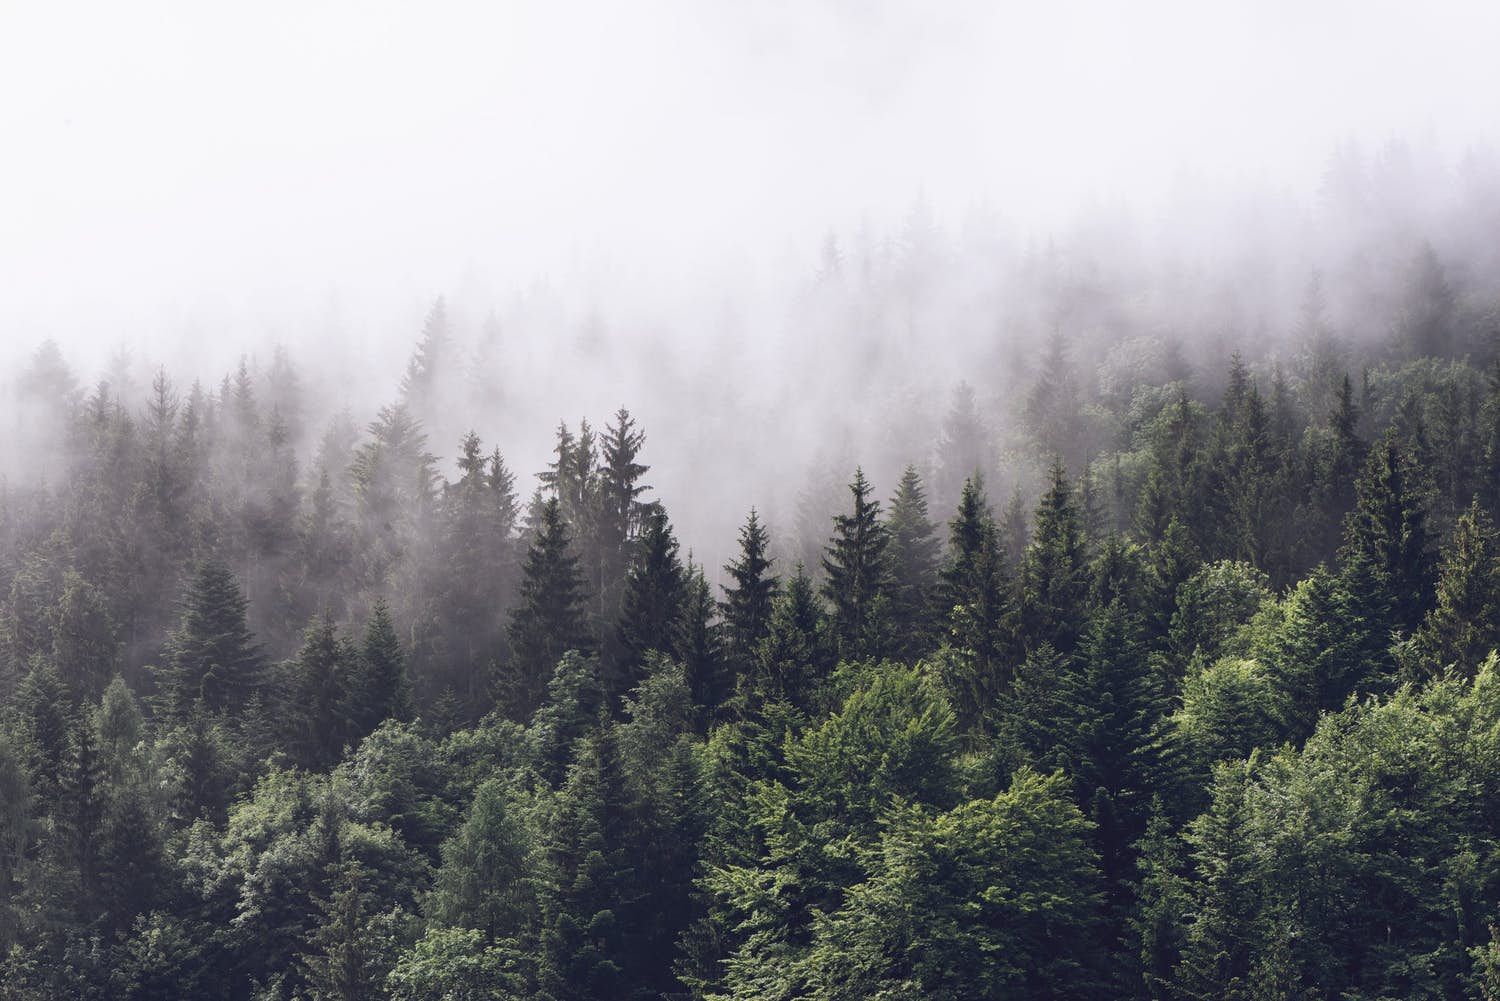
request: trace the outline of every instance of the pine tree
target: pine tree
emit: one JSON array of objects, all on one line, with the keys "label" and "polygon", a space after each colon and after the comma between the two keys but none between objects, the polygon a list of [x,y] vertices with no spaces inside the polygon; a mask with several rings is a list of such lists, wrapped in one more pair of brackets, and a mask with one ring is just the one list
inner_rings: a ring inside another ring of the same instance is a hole
[{"label": "pine tree", "polygon": [[18,750],[40,800],[50,804],[57,796],[69,750],[72,717],[65,689],[57,673],[47,661],[37,657],[15,692],[12,706],[20,737]]},{"label": "pine tree", "polygon": [[760,644],[768,632],[774,597],[778,589],[778,580],[771,572],[773,560],[768,556],[769,536],[753,507],[739,534],[740,553],[738,559],[723,567],[733,583],[722,585],[725,597],[719,606],[724,619],[728,657],[738,675],[742,675],[750,669]]},{"label": "pine tree", "polygon": [[601,722],[600,729],[582,740],[578,755],[558,796],[551,827],[546,833],[543,872],[542,919],[538,980],[542,995],[554,1001],[591,1001],[598,998],[627,996],[629,986],[622,977],[629,958],[623,954],[624,931],[619,916],[634,903],[635,891],[625,852],[630,824],[618,751],[609,724]]},{"label": "pine tree", "polygon": [[64,591],[60,601],[53,635],[52,658],[65,682],[80,699],[92,700],[100,696],[115,669],[118,653],[116,630],[104,598],[97,589],[75,572],[69,570],[64,576]]},{"label": "pine tree", "polygon": [[1068,478],[1060,460],[1054,460],[1049,476],[1049,485],[1037,509],[1033,537],[1027,548],[1020,575],[1022,636],[1028,649],[1046,642],[1065,655],[1074,649],[1087,617],[1088,572],[1086,543],[1081,519]]},{"label": "pine tree", "polygon": [[479,785],[462,826],[442,847],[442,861],[427,908],[431,919],[446,926],[477,929],[489,944],[511,939],[518,943],[529,933],[535,889],[531,862],[530,837],[520,805],[512,799],[503,781],[491,778]]},{"label": "pine tree", "polygon": [[419,340],[401,384],[402,401],[416,413],[425,417],[431,414],[436,403],[435,394],[444,371],[450,346],[450,333],[445,301],[441,296],[435,299],[427,314]]},{"label": "pine tree", "polygon": [[896,654],[906,659],[921,658],[933,648],[936,633],[931,612],[937,586],[939,543],[933,523],[929,520],[924,488],[914,466],[908,464],[891,501],[885,524],[889,544],[887,553],[891,566],[891,625],[897,640]]},{"label": "pine tree", "polygon": [[323,770],[336,762],[346,742],[355,739],[355,723],[347,714],[358,680],[358,652],[349,638],[340,634],[332,620],[323,615],[310,623],[304,633],[303,644],[296,659],[290,666],[290,677],[283,717],[289,725],[289,745],[294,749],[298,763],[311,770]]},{"label": "pine tree", "polygon": [[759,647],[754,672],[740,678],[741,701],[752,706],[764,700],[784,700],[804,709],[811,708],[816,692],[831,671],[836,655],[822,608],[811,580],[799,563],[794,574],[774,599],[766,634]]},{"label": "pine tree", "polygon": [[966,481],[957,511],[950,525],[947,563],[943,569],[939,603],[953,660],[946,680],[953,705],[965,730],[975,729],[1007,686],[1014,653],[1015,603],[1001,539],[985,502],[982,481],[977,477]]},{"label": "pine tree", "polygon": [[329,898],[316,902],[322,917],[308,937],[308,950],[301,957],[300,964],[312,1001],[374,1001],[383,996],[381,963],[371,936],[369,906],[364,888],[364,874],[358,863],[350,862],[338,866]]},{"label": "pine tree", "polygon": [[590,645],[583,629],[582,583],[559,501],[554,497],[544,503],[535,535],[524,564],[519,603],[511,616],[508,633],[513,657],[509,677],[502,679],[501,700],[511,718],[526,720],[540,703],[550,676],[561,655],[568,650],[587,650]]},{"label": "pine tree", "polygon": [[350,735],[354,739],[362,738],[386,719],[409,720],[412,714],[411,695],[404,654],[385,598],[377,598],[367,622],[354,671],[356,680],[348,687],[342,712],[351,727]]},{"label": "pine tree", "polygon": [[1198,877],[1182,960],[1174,975],[1174,988],[1182,997],[1248,1000],[1251,996],[1249,983],[1258,909],[1257,882],[1253,873],[1246,801],[1248,778],[1245,764],[1227,762],[1217,768],[1212,807],[1191,825],[1187,838]]},{"label": "pine tree", "polygon": [[857,469],[855,477],[849,488],[854,500],[850,514],[835,516],[835,535],[826,548],[823,566],[827,578],[823,590],[831,609],[831,622],[841,657],[852,660],[883,656],[889,649],[890,569],[886,559],[889,537],[887,529],[879,520],[880,504],[871,498],[871,488],[861,469]]},{"label": "pine tree", "polygon": [[623,407],[616,412],[613,424],[607,425],[601,444],[601,463],[599,471],[599,508],[597,532],[600,555],[599,578],[593,585],[600,593],[616,594],[630,562],[630,545],[652,517],[650,507],[638,499],[650,488],[640,482],[650,467],[637,461],[645,442],[645,433],[637,427],[629,412]]},{"label": "pine tree", "polygon": [[1429,562],[1425,506],[1400,443],[1392,433],[1371,453],[1356,487],[1357,501],[1344,526],[1344,545],[1340,552],[1342,572],[1351,592],[1362,602],[1366,621],[1410,634],[1420,623],[1429,603]]},{"label": "pine tree", "polygon": [[696,718],[700,732],[705,732],[733,692],[734,676],[727,662],[724,649],[724,627],[716,618],[717,608],[702,566],[693,564],[690,555],[686,576],[686,589],[674,648],[682,664],[691,698],[698,709]]},{"label": "pine tree", "polygon": [[1435,604],[1413,638],[1414,653],[1421,661],[1420,669],[1434,673],[1450,666],[1471,677],[1489,654],[1500,647],[1500,562],[1493,525],[1476,498],[1458,521],[1441,558]]},{"label": "pine tree", "polygon": [[37,833],[30,778],[22,755],[14,745],[11,735],[0,728],[0,947],[8,952],[23,928],[20,896],[26,867],[31,856],[33,843]]},{"label": "pine tree", "polygon": [[200,700],[213,712],[236,712],[262,683],[261,655],[247,625],[247,602],[230,568],[216,558],[200,561],[183,597],[180,625],[168,641],[168,661],[159,679],[162,710],[171,718],[180,719]]},{"label": "pine tree", "polygon": [[976,474],[983,475],[989,471],[990,461],[988,436],[978,412],[973,388],[962,382],[954,388],[951,406],[943,424],[938,450],[938,470],[934,500],[940,510],[950,509],[957,504],[964,483]]},{"label": "pine tree", "polygon": [[657,506],[648,513],[635,560],[627,574],[617,631],[621,657],[617,664],[606,666],[609,671],[608,686],[612,698],[619,698],[638,684],[643,675],[647,653],[654,651],[675,656],[687,581],[678,554],[679,548],[664,510]]}]

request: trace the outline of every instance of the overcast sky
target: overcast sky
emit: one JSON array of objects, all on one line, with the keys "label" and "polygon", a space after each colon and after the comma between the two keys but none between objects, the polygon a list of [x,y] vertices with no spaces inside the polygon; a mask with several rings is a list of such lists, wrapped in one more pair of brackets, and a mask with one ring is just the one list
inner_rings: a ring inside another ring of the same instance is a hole
[{"label": "overcast sky", "polygon": [[1222,184],[1309,182],[1335,142],[1351,137],[1375,146],[1393,133],[1460,146],[1489,136],[1500,117],[1500,4],[1345,2],[855,2],[851,0],[411,3],[0,0],[0,340],[33,342],[50,334],[75,347],[134,338],[193,312],[224,315],[248,331],[335,291],[347,301],[419,303],[475,274],[499,288],[607,260],[652,273],[659,282],[690,281],[716,262],[814,244],[821,231],[896,217],[922,191],[943,219],[985,201],[1025,227],[1044,230],[1082,199],[1124,197],[1146,206],[1183,175]]}]

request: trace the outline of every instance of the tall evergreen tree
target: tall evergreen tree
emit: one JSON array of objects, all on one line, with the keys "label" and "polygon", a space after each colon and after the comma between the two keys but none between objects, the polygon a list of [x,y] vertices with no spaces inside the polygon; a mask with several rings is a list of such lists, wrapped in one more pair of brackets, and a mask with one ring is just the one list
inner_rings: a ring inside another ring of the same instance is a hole
[{"label": "tall evergreen tree", "polygon": [[559,501],[555,497],[546,501],[523,567],[519,604],[511,615],[508,631],[512,654],[509,676],[501,679],[501,701],[511,718],[528,719],[540,703],[550,677],[561,655],[568,650],[586,650],[591,646],[584,631],[581,577]]},{"label": "tall evergreen tree", "polygon": [[623,952],[626,929],[621,926],[621,915],[635,900],[634,878],[626,853],[630,822],[620,758],[611,726],[602,722],[598,731],[582,740],[579,753],[558,796],[553,819],[544,841],[541,945],[538,978],[541,996],[557,1001],[590,1001],[597,998],[630,996],[630,986],[623,975],[630,959]]},{"label": "tall evergreen tree", "polygon": [[860,468],[849,488],[853,501],[850,513],[834,517],[835,535],[826,548],[823,566],[827,578],[823,590],[831,609],[831,621],[841,656],[848,659],[878,657],[890,652],[890,569],[886,556],[890,538],[886,526],[879,521],[880,504],[871,497],[872,489]]},{"label": "tall evergreen tree", "polygon": [[761,642],[768,632],[774,597],[778,588],[778,580],[771,572],[773,561],[769,554],[769,536],[753,507],[739,533],[740,552],[738,558],[723,568],[733,583],[722,585],[724,598],[720,605],[725,625],[727,654],[737,674],[742,675],[749,670]]},{"label": "tall evergreen tree", "polygon": [[887,553],[891,566],[890,611],[896,642],[894,653],[909,659],[921,657],[932,649],[937,633],[932,620],[932,604],[937,588],[939,545],[935,527],[929,518],[924,488],[914,466],[908,465],[891,500],[885,523],[889,543]]},{"label": "tall evergreen tree", "polygon": [[617,627],[621,657],[611,668],[608,686],[613,697],[618,698],[633,688],[642,678],[647,654],[652,650],[675,656],[687,584],[685,572],[678,555],[679,546],[664,510],[657,505],[647,516],[637,555],[626,579],[621,611]]},{"label": "tall evergreen tree", "polygon": [[261,655],[247,624],[247,601],[231,569],[217,558],[208,558],[198,563],[184,594],[180,624],[168,641],[167,662],[159,677],[162,710],[171,718],[181,718],[199,700],[210,710],[233,713],[243,706],[264,681]]},{"label": "tall evergreen tree", "polygon": [[1425,500],[1412,478],[1412,472],[1402,446],[1394,434],[1389,434],[1372,452],[1356,486],[1357,502],[1344,524],[1344,545],[1340,552],[1342,572],[1352,594],[1362,603],[1365,619],[1408,634],[1418,626],[1429,605],[1429,560]]},{"label": "tall evergreen tree", "polygon": [[957,511],[950,524],[947,562],[943,569],[939,605],[954,660],[947,680],[951,700],[965,730],[977,726],[1007,685],[1014,655],[1015,601],[1005,559],[1004,546],[985,501],[981,479],[974,477],[965,483]]},{"label": "tall evergreen tree", "polygon": [[1500,557],[1493,525],[1476,498],[1458,521],[1442,555],[1434,605],[1413,638],[1411,654],[1419,663],[1413,666],[1423,674],[1453,667],[1471,677],[1489,654],[1500,647]]},{"label": "tall evergreen tree", "polygon": [[1074,649],[1087,619],[1088,575],[1087,550],[1080,513],[1064,468],[1059,458],[1054,461],[1049,474],[1048,486],[1037,509],[1032,539],[1027,548],[1020,573],[1022,634],[1028,649],[1046,642],[1065,655]]},{"label": "tall evergreen tree", "polygon": [[404,654],[385,598],[377,598],[367,621],[354,671],[355,680],[346,693],[343,713],[350,725],[353,738],[361,738],[387,719],[408,720],[412,712],[411,688]]}]

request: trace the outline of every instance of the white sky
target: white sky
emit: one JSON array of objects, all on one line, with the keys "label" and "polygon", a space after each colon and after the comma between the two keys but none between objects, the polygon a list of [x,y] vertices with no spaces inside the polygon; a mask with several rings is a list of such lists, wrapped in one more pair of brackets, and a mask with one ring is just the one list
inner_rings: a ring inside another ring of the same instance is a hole
[{"label": "white sky", "polygon": [[860,217],[896,218],[921,190],[944,217],[984,200],[1026,225],[1043,227],[1089,195],[1149,202],[1184,172],[1228,184],[1279,178],[1305,185],[1340,138],[1375,144],[1394,134],[1460,144],[1491,136],[1500,115],[1500,3],[1261,0],[1257,2],[919,2],[664,0],[457,3],[0,0],[0,341],[55,336],[78,351],[198,315],[282,315],[337,290],[352,301],[419,303],[476,273],[503,288],[586,261],[612,260],[668,278],[696,275],[703,262],[812,244],[829,227],[852,228]]}]

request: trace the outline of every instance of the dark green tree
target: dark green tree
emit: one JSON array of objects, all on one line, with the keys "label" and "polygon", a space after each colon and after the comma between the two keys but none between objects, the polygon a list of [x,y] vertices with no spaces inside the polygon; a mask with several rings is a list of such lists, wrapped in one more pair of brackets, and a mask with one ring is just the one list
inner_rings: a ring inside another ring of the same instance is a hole
[{"label": "dark green tree", "polygon": [[1054,460],[1050,471],[1047,488],[1037,509],[1033,534],[1021,566],[1020,583],[1022,636],[1028,650],[1042,643],[1050,644],[1062,654],[1071,654],[1086,623],[1089,582],[1087,545],[1073,490],[1060,460]]},{"label": "dark green tree", "polygon": [[724,567],[732,582],[722,585],[724,598],[720,606],[725,625],[727,654],[738,676],[750,670],[759,647],[769,630],[773,601],[778,588],[778,580],[771,572],[772,560],[769,554],[769,536],[753,507],[739,533],[740,552],[737,559]]},{"label": "dark green tree", "polygon": [[636,557],[626,578],[620,616],[617,626],[620,662],[612,665],[607,685],[613,698],[619,698],[638,684],[643,674],[647,654],[652,651],[674,655],[682,617],[687,580],[679,555],[679,546],[664,510],[656,506],[647,515]]},{"label": "dark green tree", "polygon": [[159,676],[161,711],[171,719],[181,719],[200,701],[211,711],[232,713],[238,710],[263,683],[262,659],[246,621],[247,602],[231,569],[219,559],[211,558],[201,561],[194,570],[183,597],[180,623],[167,642],[167,662]]},{"label": "dark green tree", "polygon": [[934,525],[929,518],[925,490],[914,466],[908,465],[890,502],[885,523],[889,544],[886,552],[891,565],[890,600],[891,627],[896,639],[895,654],[908,660],[926,655],[936,643],[938,633],[932,615],[932,606],[938,584],[939,542]]},{"label": "dark green tree", "polygon": [[570,536],[557,498],[546,501],[523,567],[519,604],[511,615],[508,632],[512,653],[509,675],[500,680],[500,701],[512,719],[527,720],[540,703],[553,670],[563,653],[569,650],[586,650],[591,646],[583,629],[582,584],[577,558],[570,550]]},{"label": "dark green tree", "polygon": [[852,660],[885,655],[890,648],[891,580],[887,554],[890,538],[887,528],[879,519],[881,505],[871,497],[872,489],[860,468],[849,488],[853,501],[852,511],[834,518],[835,532],[822,563],[826,576],[823,592],[829,603],[831,624],[841,657]]}]

